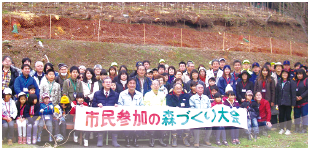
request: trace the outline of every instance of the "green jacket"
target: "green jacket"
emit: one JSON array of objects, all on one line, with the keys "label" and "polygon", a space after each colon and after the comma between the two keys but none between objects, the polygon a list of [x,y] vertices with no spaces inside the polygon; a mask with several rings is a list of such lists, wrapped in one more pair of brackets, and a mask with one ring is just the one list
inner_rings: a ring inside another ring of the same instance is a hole
[{"label": "green jacket", "polygon": [[[63,95],[65,95],[69,97],[70,102],[74,101],[75,99],[74,95],[72,94],[77,93],[83,93],[83,88],[82,83],[81,81],[76,79],[77,80],[73,80],[71,78],[67,79],[66,79],[63,84]],[[73,81],[71,83],[71,80]],[[76,88],[73,87],[77,86],[76,87]],[[72,83],[73,82],[73,85]]]}]

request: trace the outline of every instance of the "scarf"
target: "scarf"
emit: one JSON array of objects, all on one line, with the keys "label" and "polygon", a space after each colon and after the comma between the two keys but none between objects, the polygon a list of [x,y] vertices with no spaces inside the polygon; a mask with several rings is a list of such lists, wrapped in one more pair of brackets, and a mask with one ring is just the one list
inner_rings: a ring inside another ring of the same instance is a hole
[{"label": "scarf", "polygon": [[29,115],[32,116],[34,115],[34,105],[31,105],[30,108]]},{"label": "scarf", "polygon": [[199,76],[199,79],[205,83],[205,79],[207,78]]},{"label": "scarf", "polygon": [[124,81],[120,80],[120,81],[123,86],[124,88],[127,82],[127,80]]}]

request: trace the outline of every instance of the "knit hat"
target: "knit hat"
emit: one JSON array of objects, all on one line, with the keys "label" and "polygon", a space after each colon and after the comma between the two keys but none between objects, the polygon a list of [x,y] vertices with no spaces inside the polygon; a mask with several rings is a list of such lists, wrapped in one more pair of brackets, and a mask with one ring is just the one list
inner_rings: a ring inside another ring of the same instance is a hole
[{"label": "knit hat", "polygon": [[231,85],[229,84],[228,84],[225,89],[225,93],[227,93],[229,91],[233,91],[233,89]]},{"label": "knit hat", "polygon": [[49,94],[47,93],[43,93],[42,95],[42,99],[47,98],[47,97],[50,98]]},{"label": "knit hat", "polygon": [[160,59],[159,62],[160,63],[165,63],[165,60],[164,59]]},{"label": "knit hat", "polygon": [[227,67],[230,71],[231,69],[230,65],[225,65],[223,68],[224,71]]},{"label": "knit hat", "polygon": [[96,68],[102,69],[102,66],[100,64],[96,64],[94,67],[94,71]]},{"label": "knit hat", "polygon": [[67,67],[68,69],[68,66],[67,65],[63,63],[59,63],[58,66],[59,70],[63,67]]},{"label": "knit hat", "polygon": [[61,103],[66,104],[70,103],[69,98],[68,96],[62,96],[60,102]]},{"label": "knit hat", "polygon": [[248,60],[243,60],[242,64],[248,63],[249,65],[250,63],[250,61]]},{"label": "knit hat", "polygon": [[3,94],[8,95],[8,94],[12,95],[12,90],[10,88],[6,88],[3,90]]}]

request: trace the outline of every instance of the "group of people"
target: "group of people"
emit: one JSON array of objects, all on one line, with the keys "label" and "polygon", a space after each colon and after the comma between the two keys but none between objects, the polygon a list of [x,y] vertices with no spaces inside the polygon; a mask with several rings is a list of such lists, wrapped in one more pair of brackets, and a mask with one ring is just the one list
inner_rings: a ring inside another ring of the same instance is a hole
[{"label": "group of people", "polygon": [[[97,63],[92,69],[81,65],[69,67],[63,63],[58,64],[58,73],[52,63],[35,62],[35,69],[31,69],[31,59],[23,57],[21,69],[12,65],[12,59],[8,56],[4,56],[2,70],[2,91],[3,95],[2,108],[2,139],[6,138],[9,145],[11,145],[14,132],[14,123],[16,122],[18,130],[18,144],[35,144],[40,141],[44,124],[49,134],[49,141],[63,141],[68,135],[66,129],[66,122],[74,122],[74,117],[76,107],[131,106],[143,106],[147,107],[158,106],[165,106],[198,109],[208,109],[216,105],[226,105],[230,107],[239,107],[247,110],[247,120],[248,128],[245,132],[249,140],[256,139],[260,132],[267,137],[267,130],[279,130],[279,134],[291,134],[292,123],[291,114],[293,108],[295,123],[295,132],[306,133],[308,124],[308,93],[307,66],[297,62],[292,70],[288,61],[273,63],[267,62],[261,67],[259,63],[255,62],[251,65],[250,60],[234,60],[232,65],[233,69],[227,64],[224,58],[212,60],[208,69],[200,63],[196,70],[194,61],[180,62],[178,68],[166,64],[164,59],[159,60],[158,68],[150,69],[151,64],[148,60],[136,62],[136,70],[130,74],[125,64],[120,66],[114,61],[107,70]],[[218,126],[194,129],[175,130],[171,131],[172,138],[171,145],[176,147],[180,138],[185,146],[191,146],[190,137],[193,136],[194,147],[199,147],[200,132],[204,133],[204,144],[211,146],[210,138],[215,137],[215,144],[228,146],[226,131],[230,132],[232,144],[240,144],[239,135],[240,128]],[[112,131],[112,146],[120,147],[117,141],[118,135],[123,134],[125,139],[126,147],[134,146],[139,147],[138,140],[146,132],[140,131]],[[78,136],[80,132],[84,133],[83,140],[84,146],[88,146],[88,140],[96,136],[98,148],[102,146],[106,131],[94,132],[74,130],[73,141],[78,142]],[[167,135],[167,131],[156,131],[151,130],[146,131],[149,138],[149,146],[154,147],[156,138],[161,146],[167,146],[164,139]]]}]

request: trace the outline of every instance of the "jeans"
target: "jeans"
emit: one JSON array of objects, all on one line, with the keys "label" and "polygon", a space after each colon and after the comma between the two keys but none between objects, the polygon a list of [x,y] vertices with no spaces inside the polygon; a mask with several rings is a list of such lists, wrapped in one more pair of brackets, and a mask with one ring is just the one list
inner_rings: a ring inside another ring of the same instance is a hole
[{"label": "jeans", "polygon": [[259,132],[258,124],[257,119],[258,118],[253,118],[251,119],[247,119],[248,129],[247,131],[246,129],[246,134],[249,134],[247,135],[251,134],[251,129],[253,126],[253,131],[255,135],[256,133],[256,136]]},{"label": "jeans", "polygon": [[58,119],[59,120],[53,119],[53,124],[55,128],[55,135],[60,134],[64,136],[65,138],[66,134],[66,121],[62,121],[60,125],[59,126],[60,120]]},{"label": "jeans", "polygon": [[38,130],[39,128],[38,132],[38,136],[41,137],[42,129],[43,131],[44,122],[45,120],[45,124],[47,128],[47,129],[50,133],[49,134],[51,137],[53,134],[53,128],[52,123],[53,125],[52,120],[53,119],[49,119],[47,120],[42,118],[39,120],[39,121],[38,127],[39,126]]},{"label": "jeans", "polygon": [[284,120],[286,119],[287,124],[286,125],[286,129],[291,130],[291,123],[292,125],[291,116],[292,108],[293,107],[289,106],[280,105],[279,108],[279,119],[280,129],[284,129],[284,124],[285,124]]},{"label": "jeans", "polygon": [[33,136],[37,136],[37,135],[39,120],[36,120],[37,117],[32,117],[34,118],[28,117],[27,120],[27,128],[30,128],[28,129],[27,130],[27,137],[31,137],[31,129],[33,133]]},{"label": "jeans", "polygon": [[231,139],[238,139],[239,137],[239,128],[235,127],[227,127],[226,129],[230,130],[231,134]]},{"label": "jeans", "polygon": [[7,139],[12,139],[14,134],[14,120],[10,121],[9,124],[6,120],[2,120],[2,139],[4,139],[4,137],[7,137]]},{"label": "jeans", "polygon": [[225,141],[226,141],[226,135],[225,128],[223,127],[215,127],[216,133],[216,141],[220,141],[220,137],[222,134],[222,140]]},{"label": "jeans", "polygon": [[301,124],[300,122],[302,121],[302,125],[308,125],[308,104],[305,104],[307,105],[300,107],[302,108],[294,108],[294,115],[295,121],[294,123],[298,125]]},{"label": "jeans", "polygon": [[26,137],[26,128],[27,120],[25,119],[22,123],[18,118],[16,121],[18,129],[18,136],[21,137],[21,136]]}]

